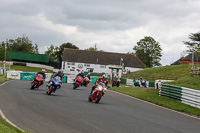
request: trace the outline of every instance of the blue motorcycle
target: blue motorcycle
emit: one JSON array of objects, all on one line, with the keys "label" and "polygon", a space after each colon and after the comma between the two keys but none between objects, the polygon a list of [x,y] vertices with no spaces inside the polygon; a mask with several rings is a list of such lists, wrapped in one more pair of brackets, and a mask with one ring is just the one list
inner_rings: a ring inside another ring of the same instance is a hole
[{"label": "blue motorcycle", "polygon": [[47,92],[46,92],[49,96],[53,91],[55,93],[56,90],[61,87],[61,84],[62,82],[59,76],[57,76],[53,78],[47,87]]}]

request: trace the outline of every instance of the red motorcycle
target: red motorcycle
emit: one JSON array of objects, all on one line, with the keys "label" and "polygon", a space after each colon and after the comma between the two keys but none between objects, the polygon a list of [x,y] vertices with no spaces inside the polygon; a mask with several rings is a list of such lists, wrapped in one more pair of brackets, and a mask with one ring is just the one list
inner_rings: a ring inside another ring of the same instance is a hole
[{"label": "red motorcycle", "polygon": [[75,79],[75,83],[72,85],[74,85],[73,88],[74,89],[78,88],[81,84],[83,80],[84,79],[80,76],[79,76]]},{"label": "red motorcycle", "polygon": [[113,87],[115,86],[119,87],[120,85],[120,80],[118,79],[114,80],[113,79],[112,86]]},{"label": "red motorcycle", "polygon": [[88,99],[90,102],[94,101],[95,103],[99,103],[100,99],[101,101],[102,96],[104,96],[106,89],[107,91],[105,84],[100,82],[97,86],[93,91],[92,94],[89,95]]},{"label": "red motorcycle", "polygon": [[89,78],[88,77],[84,77],[84,81],[80,84],[83,85],[86,87],[87,86],[89,82]]},{"label": "red motorcycle", "polygon": [[31,90],[35,89],[36,87],[38,90],[39,85],[41,84],[43,80],[43,76],[40,74],[37,75],[36,74],[32,82],[31,83]]}]

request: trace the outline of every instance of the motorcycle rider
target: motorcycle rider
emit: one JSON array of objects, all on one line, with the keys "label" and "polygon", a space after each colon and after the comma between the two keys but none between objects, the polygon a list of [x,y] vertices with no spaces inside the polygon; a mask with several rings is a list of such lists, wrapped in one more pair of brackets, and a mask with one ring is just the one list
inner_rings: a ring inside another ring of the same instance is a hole
[{"label": "motorcycle rider", "polygon": [[146,87],[146,83],[145,78],[144,80],[141,76],[140,78],[140,82],[142,86]]},{"label": "motorcycle rider", "polygon": [[43,79],[41,83],[38,87],[42,85],[43,84],[46,77],[45,72],[46,74],[46,70],[44,69],[42,69],[40,73],[39,71],[36,75],[37,75],[41,74],[43,77]]},{"label": "motorcycle rider", "polygon": [[[60,77],[61,82],[61,84],[64,77],[64,75],[63,71],[61,71],[59,70],[56,74],[54,71],[53,75],[50,80],[48,84],[49,86],[49,84],[53,78],[57,76]],[[60,85],[58,89],[61,87]]]},{"label": "motorcycle rider", "polygon": [[78,76],[81,76],[84,81],[84,71],[82,70],[81,72],[77,74],[74,80],[74,84],[75,83]]},{"label": "motorcycle rider", "polygon": [[91,80],[91,76],[90,75],[92,74],[89,73],[85,76],[88,77],[89,80]]},{"label": "motorcycle rider", "polygon": [[90,94],[91,95],[93,91],[97,86],[98,83],[100,82],[105,84],[106,85],[106,89],[108,89],[108,84],[107,75],[105,74],[103,75],[101,76],[103,77],[101,77],[97,80],[95,84],[92,88]]}]

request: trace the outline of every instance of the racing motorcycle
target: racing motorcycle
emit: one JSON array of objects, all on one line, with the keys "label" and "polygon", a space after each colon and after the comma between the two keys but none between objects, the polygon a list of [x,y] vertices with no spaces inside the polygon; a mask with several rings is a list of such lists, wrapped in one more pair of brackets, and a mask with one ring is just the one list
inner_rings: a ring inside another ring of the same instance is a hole
[{"label": "racing motorcycle", "polygon": [[106,90],[107,90],[105,84],[100,82],[101,83],[97,84],[97,86],[93,91],[91,95],[90,93],[88,98],[89,102],[95,101],[93,102],[98,103],[99,103],[99,102],[104,94],[105,94]]},{"label": "racing motorcycle", "polygon": [[113,79],[112,87],[117,86],[118,88],[120,84],[120,80],[118,79],[114,80]]},{"label": "racing motorcycle", "polygon": [[146,88],[147,87],[146,82],[146,80],[142,79],[140,81],[142,86],[144,86]]},{"label": "racing motorcycle", "polygon": [[37,76],[36,74],[32,82],[31,83],[31,90],[35,89],[35,88],[39,89],[38,88],[43,81],[43,75],[42,74],[38,74]]},{"label": "racing motorcycle", "polygon": [[46,94],[50,95],[53,91],[55,93],[56,90],[61,87],[61,84],[62,82],[59,76],[57,76],[53,78],[47,87],[47,91]]},{"label": "racing motorcycle", "polygon": [[78,76],[75,80],[74,84],[72,85],[74,85],[73,88],[74,89],[78,88],[81,84],[83,80],[84,79],[80,76]]},{"label": "racing motorcycle", "polygon": [[81,86],[84,85],[86,87],[90,81],[88,77],[84,77],[84,79],[82,83],[81,82]]}]

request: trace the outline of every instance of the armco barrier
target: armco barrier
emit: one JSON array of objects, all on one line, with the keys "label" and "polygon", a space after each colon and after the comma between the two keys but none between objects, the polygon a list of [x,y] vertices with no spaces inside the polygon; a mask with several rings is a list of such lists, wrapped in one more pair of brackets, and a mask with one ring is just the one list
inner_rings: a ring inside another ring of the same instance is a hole
[{"label": "armco barrier", "polygon": [[133,80],[134,79],[127,79],[126,81],[126,85],[134,85]]},{"label": "armco barrier", "polygon": [[161,89],[159,92],[160,97],[161,96],[165,96],[178,101],[181,101],[181,91],[182,91],[181,87],[177,86],[170,85],[166,84],[162,84]]},{"label": "armco barrier", "polygon": [[192,106],[200,108],[200,91],[198,90],[196,90],[188,88],[182,87],[182,103],[188,104]]},{"label": "armco barrier", "polygon": [[126,80],[128,80],[124,78],[120,78],[121,82],[120,80],[120,84],[126,84]]},{"label": "armco barrier", "polygon": [[151,81],[149,81],[149,87],[155,87],[155,82]]},{"label": "armco barrier", "polygon": [[160,88],[159,89],[159,95],[161,96],[165,96],[170,98],[181,102],[192,106],[195,107],[200,108],[200,91],[198,90],[196,90],[188,88],[182,87],[166,84],[162,84]]}]

